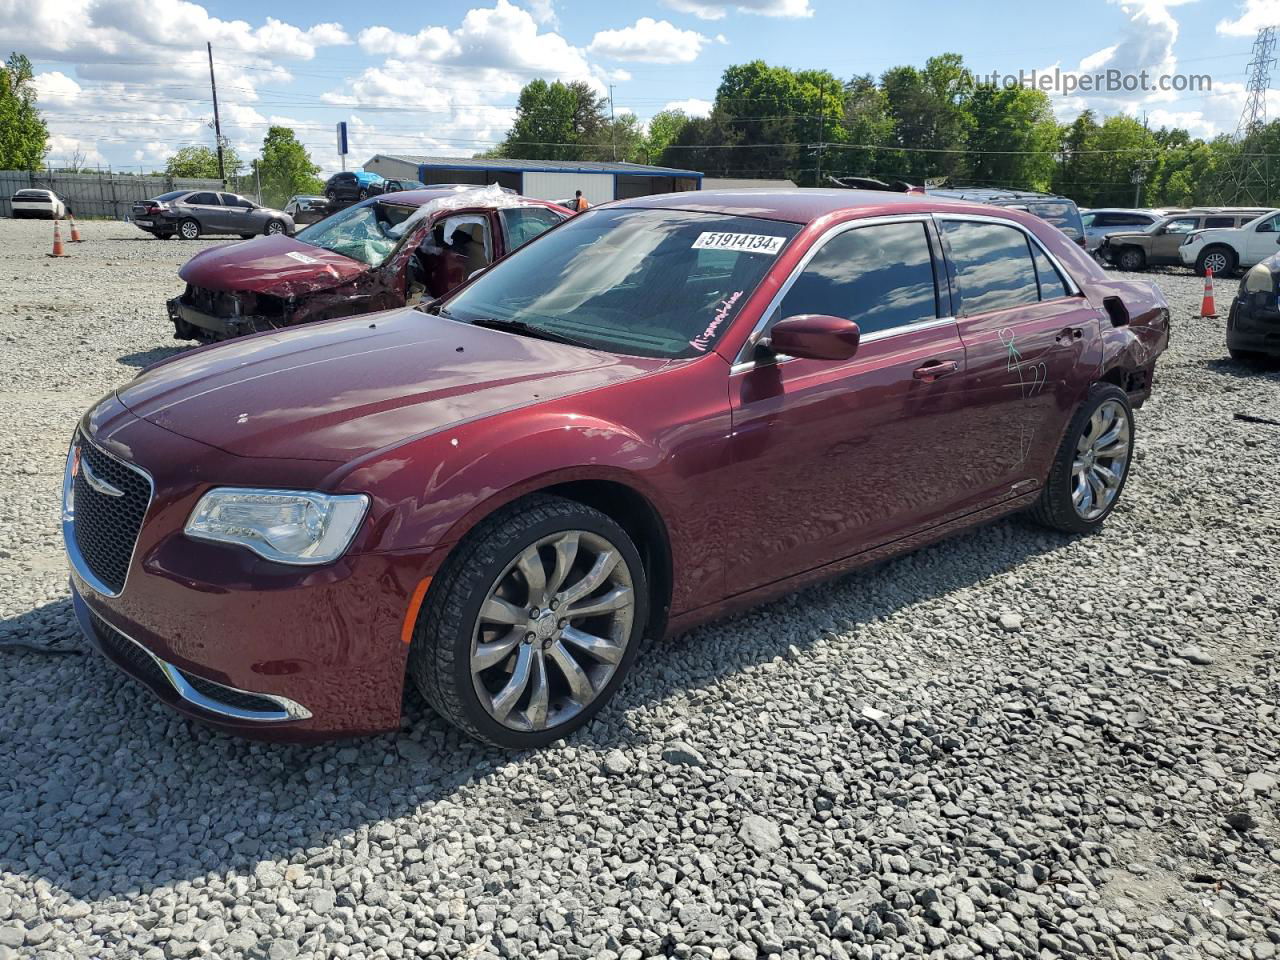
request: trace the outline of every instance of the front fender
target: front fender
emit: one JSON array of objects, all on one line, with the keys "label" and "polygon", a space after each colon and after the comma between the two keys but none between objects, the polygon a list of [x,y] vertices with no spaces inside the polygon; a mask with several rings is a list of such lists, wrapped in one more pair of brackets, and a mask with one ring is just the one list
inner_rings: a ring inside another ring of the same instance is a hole
[{"label": "front fender", "polygon": [[643,475],[661,462],[662,452],[625,427],[581,414],[544,412],[528,417],[483,421],[430,435],[359,466],[341,481],[342,488],[379,491],[371,512],[372,523],[359,549],[372,552],[388,552],[456,543],[484,518],[507,503],[537,490],[572,481],[597,480],[620,483],[636,491],[662,512],[659,494]]}]

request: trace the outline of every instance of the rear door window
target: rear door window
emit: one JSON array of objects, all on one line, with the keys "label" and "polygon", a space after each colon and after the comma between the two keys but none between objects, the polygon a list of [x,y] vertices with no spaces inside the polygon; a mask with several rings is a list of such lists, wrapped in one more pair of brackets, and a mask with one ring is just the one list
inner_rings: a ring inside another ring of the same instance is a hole
[{"label": "rear door window", "polygon": [[217,196],[213,193],[203,192],[205,193],[196,193],[189,196],[185,202],[190,205],[209,205],[216,206],[220,205]]},{"label": "rear door window", "polygon": [[832,238],[814,255],[785,296],[777,315],[778,319],[801,314],[820,314],[846,318],[858,323],[863,335],[934,319],[938,316],[932,251],[925,225],[921,221],[871,225],[851,229]]},{"label": "rear door window", "polygon": [[960,301],[956,315],[967,316],[1038,302],[1040,298],[1038,274],[1026,236],[1016,228],[999,224],[972,221],[944,220],[942,226],[949,245]]},{"label": "rear door window", "polygon": [[1237,218],[1229,216],[1218,216],[1214,217],[1205,217],[1204,224],[1204,228],[1235,228],[1241,221]]},{"label": "rear door window", "polygon": [[562,221],[562,217],[549,210],[538,207],[525,207],[499,210],[499,216],[502,226],[508,250],[516,249]]}]

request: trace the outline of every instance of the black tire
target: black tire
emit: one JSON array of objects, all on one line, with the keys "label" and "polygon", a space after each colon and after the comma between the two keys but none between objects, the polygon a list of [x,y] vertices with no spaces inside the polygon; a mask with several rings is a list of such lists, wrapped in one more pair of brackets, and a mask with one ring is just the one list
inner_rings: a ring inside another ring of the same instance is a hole
[{"label": "black tire", "polygon": [[1214,269],[1214,277],[1228,276],[1235,271],[1237,264],[1237,259],[1234,249],[1219,244],[1206,247],[1196,258],[1195,267],[1195,272],[1197,276],[1203,277],[1208,265],[1206,261],[1212,256],[1222,255],[1224,264],[1221,270]]},{"label": "black tire", "polygon": [[239,236],[242,240],[246,240],[254,238],[257,235],[253,234],[240,234]]},{"label": "black tire", "polygon": [[[263,235],[278,235],[287,233],[284,222],[276,219],[272,219],[264,226]],[[273,227],[279,228],[273,231]]]},{"label": "black tire", "polygon": [[172,240],[176,238],[176,234],[172,232],[168,232],[170,233],[156,234],[155,236],[162,240]]},{"label": "black tire", "polygon": [[[606,514],[574,501],[547,495],[536,495],[511,503],[478,525],[453,551],[433,581],[415,627],[407,670],[424,699],[446,720],[474,738],[500,747],[523,749],[545,746],[588,723],[613,695],[638,654],[648,619],[648,586],[641,557],[628,535]],[[606,539],[621,555],[631,574],[635,609],[628,645],[612,676],[592,702],[566,722],[537,731],[519,731],[499,723],[482,704],[474,688],[470,667],[473,635],[481,607],[495,581],[522,551],[545,536],[569,530],[587,531]]]},{"label": "black tire", "polygon": [[337,202],[337,193],[333,190],[327,190],[325,194],[326,200],[331,204]]},{"label": "black tire", "polygon": [[1115,264],[1118,269],[1128,272],[1137,272],[1146,268],[1146,260],[1143,251],[1136,247],[1126,247],[1121,249],[1115,257]]},{"label": "black tire", "polygon": [[[1132,409],[1124,391],[1112,384],[1098,383],[1092,386],[1087,397],[1078,408],[1065,433],[1038,501],[1028,511],[1031,518],[1043,526],[1069,533],[1091,533],[1101,526],[1119,501],[1131,467],[1134,439],[1134,427]],[[1113,400],[1120,404],[1128,421],[1129,437],[1125,468],[1114,497],[1101,515],[1086,519],[1075,509],[1071,490],[1073,465],[1078,445],[1093,415],[1101,405]]]},{"label": "black tire", "polygon": [[369,192],[367,188],[361,188],[358,193],[358,200],[363,201],[369,197]]},{"label": "black tire", "polygon": [[178,234],[185,240],[195,240],[199,238],[201,231],[199,223],[194,218],[186,218],[178,225]]}]

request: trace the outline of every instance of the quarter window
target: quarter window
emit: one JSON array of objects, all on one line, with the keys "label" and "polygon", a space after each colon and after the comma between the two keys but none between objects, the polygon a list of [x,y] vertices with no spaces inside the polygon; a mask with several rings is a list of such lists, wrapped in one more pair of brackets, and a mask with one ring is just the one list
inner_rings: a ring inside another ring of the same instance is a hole
[{"label": "quarter window", "polygon": [[1012,227],[998,224],[950,220],[943,223],[956,273],[957,286],[960,299],[959,315],[972,315],[1037,302],[1040,298],[1036,267],[1031,256],[1027,238],[1022,232]]},{"label": "quarter window", "polygon": [[822,314],[854,320],[865,334],[934,319],[938,315],[932,255],[925,224],[919,222],[870,225],[849,230],[828,241],[809,262],[783,299],[778,317],[802,314]]}]

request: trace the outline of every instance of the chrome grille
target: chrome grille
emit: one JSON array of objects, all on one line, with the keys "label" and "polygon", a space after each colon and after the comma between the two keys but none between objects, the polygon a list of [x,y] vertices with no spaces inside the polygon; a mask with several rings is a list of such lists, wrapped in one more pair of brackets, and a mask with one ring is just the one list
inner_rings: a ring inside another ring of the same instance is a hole
[{"label": "chrome grille", "polygon": [[71,507],[73,514],[73,533],[75,544],[87,570],[113,595],[122,592],[142,523],[151,498],[152,486],[147,474],[108,455],[79,436],[79,468],[75,473]]}]

